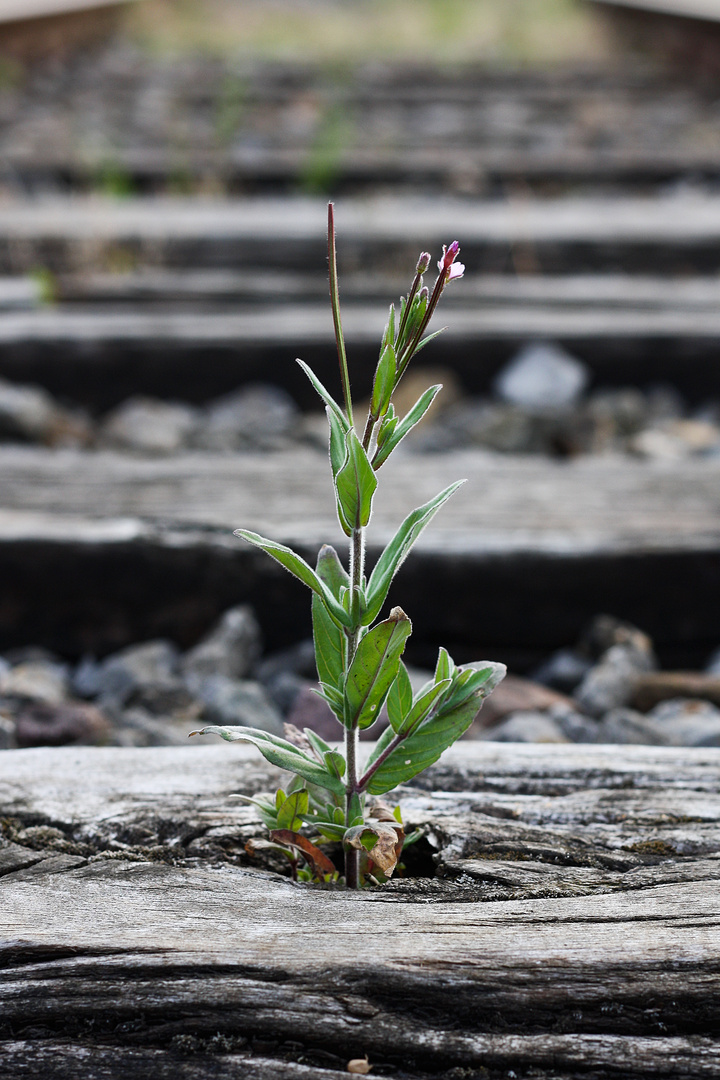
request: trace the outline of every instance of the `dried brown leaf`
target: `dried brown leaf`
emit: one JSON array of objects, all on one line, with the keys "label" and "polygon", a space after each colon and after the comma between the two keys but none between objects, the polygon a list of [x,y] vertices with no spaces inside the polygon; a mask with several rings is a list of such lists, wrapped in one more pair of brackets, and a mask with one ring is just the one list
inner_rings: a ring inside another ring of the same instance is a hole
[{"label": "dried brown leaf", "polygon": [[311,867],[314,875],[322,879],[329,874],[334,876],[336,868],[329,858],[315,845],[311,843],[308,839],[299,833],[284,829],[270,831],[270,836],[272,840],[300,851]]}]

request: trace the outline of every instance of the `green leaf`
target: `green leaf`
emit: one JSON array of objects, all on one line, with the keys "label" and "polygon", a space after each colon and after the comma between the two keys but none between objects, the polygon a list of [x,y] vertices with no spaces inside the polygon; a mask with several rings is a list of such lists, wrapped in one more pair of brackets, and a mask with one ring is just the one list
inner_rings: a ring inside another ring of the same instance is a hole
[{"label": "green leaf", "polygon": [[363,729],[370,726],[378,717],[385,698],[398,673],[400,658],[412,629],[412,624],[401,608],[396,607],[390,614],[389,618],[375,626],[360,640],[347,676],[345,690],[346,707],[345,722],[347,727],[358,727]]},{"label": "green leaf", "polygon": [[447,748],[463,735],[473,721],[484,699],[505,675],[505,665],[487,662],[478,671],[484,678],[484,684],[459,703],[454,703],[450,695],[441,704],[436,713],[422,722],[405,737],[395,733],[389,728],[382,734],[369,758],[366,773],[370,773],[372,766],[391,747],[389,754],[373,773],[364,787],[370,794],[380,795],[409,780],[435,762]]},{"label": "green leaf", "polygon": [[406,716],[412,707],[413,694],[409,676],[404,663],[400,662],[397,676],[387,696],[387,708],[390,724],[393,730],[397,732],[400,728]]},{"label": "green leaf", "polygon": [[446,649],[440,646],[434,677],[436,683],[452,677],[455,670],[455,666]]},{"label": "green leaf", "polygon": [[433,340],[444,332],[448,327],[444,327],[424,337],[418,344],[415,349],[413,354],[414,356]]},{"label": "green leaf", "polygon": [[379,469],[392,452],[407,434],[422,418],[430,407],[435,397],[441,388],[441,384],[437,384],[428,388],[406,415],[397,425],[392,433],[377,450],[374,456],[372,464],[375,470]]},{"label": "green leaf", "polygon": [[348,428],[340,422],[337,417],[328,407],[326,411],[329,425],[329,455],[333,479],[335,480],[347,457],[345,438]]},{"label": "green leaf", "polygon": [[388,343],[382,353],[379,360],[375,374],[370,409],[372,417],[377,418],[384,416],[388,408],[391,396],[395,387],[397,376],[397,368],[395,351],[393,345]]},{"label": "green leaf", "polygon": [[326,821],[317,821],[313,820],[312,825],[315,828],[327,838],[334,841],[342,841],[344,837],[346,829],[344,823],[340,825]]},{"label": "green leaf", "polygon": [[378,615],[387,596],[388,591],[393,578],[418,537],[437,511],[465,481],[461,480],[451,485],[428,502],[410,513],[405,519],[394,536],[381,555],[372,572],[366,589],[366,608],[362,619],[364,626],[372,623]]},{"label": "green leaf", "polygon": [[428,687],[421,690],[398,730],[398,734],[410,733],[426,718],[442,695],[450,688],[452,680],[448,679],[437,683],[433,683]]},{"label": "green leaf", "polygon": [[347,455],[345,462],[336,477],[336,489],[338,502],[340,523],[349,536],[351,529],[367,526],[371,513],[373,496],[377,486],[377,479],[365,452],[354,430],[350,429],[345,436]]},{"label": "green leaf", "polygon": [[[481,702],[472,698],[454,710],[442,710],[422,724],[411,734],[401,740],[375,772],[367,785],[367,792],[381,795],[406,782],[438,760],[442,753],[464,733],[473,721]],[[387,738],[382,748],[379,739],[374,754],[368,766],[393,739]]]},{"label": "green leaf", "polygon": [[335,597],[340,600],[340,593],[343,587],[348,587],[350,582],[349,576],[342,564],[335,549],[331,545],[323,544],[318,554],[317,569],[318,577],[328,586]]},{"label": "green leaf", "polygon": [[323,755],[324,763],[328,771],[340,778],[344,776],[346,769],[346,762],[344,757],[339,751],[331,749]]},{"label": "green leaf", "polygon": [[505,665],[495,662],[483,661],[457,669],[454,679],[453,687],[442,706],[450,708],[460,704],[474,694],[481,694],[482,699],[486,697],[504,677],[506,673]]},{"label": "green leaf", "polygon": [[298,358],[297,362],[306,375],[318,394],[337,418],[346,432],[350,427],[349,422],[342,408],[333,398],[308,365]]},{"label": "green leaf", "polygon": [[326,683],[321,683],[319,688],[314,688],[313,691],[316,695],[323,699],[335,715],[341,724],[344,724],[345,703],[343,694],[340,691]]},{"label": "green leaf", "polygon": [[304,733],[308,739],[312,747],[318,755],[322,758],[325,753],[332,751],[333,748],[315,732],[309,728],[305,728]]},{"label": "green leaf", "polygon": [[392,303],[389,308],[389,313],[388,318],[383,335],[380,352],[382,353],[388,344],[392,345],[394,348],[395,338],[395,307]]},{"label": "green leaf", "polygon": [[[340,685],[345,668],[347,636],[330,615],[319,596],[313,594],[312,603],[312,618],[316,665],[320,682],[336,688]],[[349,579],[334,549],[325,544],[319,552],[316,570],[318,576],[327,586],[337,599],[341,588]]]},{"label": "green leaf", "polygon": [[240,529],[235,531],[235,535],[262,549],[319,596],[333,619],[340,625],[349,627],[353,624],[350,617],[328,587],[304,560],[288,547],[249,531]]},{"label": "green leaf", "polygon": [[288,741],[260,730],[241,726],[235,727],[213,725],[190,733],[192,735],[216,734],[227,741],[244,741],[256,746],[270,763],[301,776],[311,783],[339,795],[344,795],[344,785],[338,777],[328,772],[325,767]]},{"label": "green leaf", "polygon": [[386,414],[378,429],[377,438],[377,448],[380,449],[392,435],[396,428],[399,422],[399,418],[394,414],[394,407],[391,403]]},{"label": "green leaf", "polygon": [[284,799],[277,812],[277,827],[281,829],[290,829],[295,832],[302,827],[308,810],[309,796],[307,790],[300,790]]}]

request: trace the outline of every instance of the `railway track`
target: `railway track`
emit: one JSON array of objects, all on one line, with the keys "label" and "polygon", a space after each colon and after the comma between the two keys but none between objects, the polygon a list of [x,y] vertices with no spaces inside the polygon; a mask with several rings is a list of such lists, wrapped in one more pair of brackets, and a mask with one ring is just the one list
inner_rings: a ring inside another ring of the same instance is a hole
[{"label": "railway track", "polygon": [[99,190],[127,193],[211,190],[242,194],[298,191],[371,192],[381,187],[495,197],[515,188],[540,192],[653,190],[687,178],[715,184],[720,173],[719,105],[716,91],[693,88],[641,72],[613,76],[594,71],[556,73],[400,70],[375,64],[339,72],[189,57],[159,60],[128,47],[109,49],[77,63],[70,61],[33,67],[4,98],[0,121],[2,177],[8,189],[25,192]]},{"label": "railway track", "polygon": [[[325,283],[325,197],[306,193],[322,174],[336,192],[345,330],[360,379],[370,380],[388,300],[401,292],[419,251],[459,237],[469,274],[448,293],[446,332],[425,362],[448,369],[466,394],[487,394],[495,375],[522,345],[537,339],[556,341],[587,364],[593,388],[671,384],[692,404],[720,398],[720,199],[706,181],[720,171],[720,105],[714,96],[639,74],[614,82],[602,75],[426,75],[360,69],[341,78],[264,65],[231,74],[223,63],[190,59],[168,66],[130,51],[101,54],[83,70],[36,68],[5,103],[0,128],[9,193],[0,208],[0,377],[40,386],[97,416],[135,393],[199,404],[254,381],[287,388],[305,411],[317,406],[294,361],[299,354],[334,386],[336,361]],[[608,608],[653,632],[663,657],[699,663],[716,642],[714,612],[720,599],[720,510],[715,502],[716,460],[648,462],[624,459],[554,463],[481,454],[407,459],[396,500],[421,501],[427,479],[471,475],[471,493],[405,571],[421,660],[445,637],[466,653],[481,647],[525,668],[554,645],[572,640],[595,610]],[[287,644],[283,610],[303,618],[305,598],[228,536],[238,523],[290,539],[306,551],[334,534],[319,453],[233,458],[197,453],[157,462],[92,452],[72,454],[8,446],[2,449],[0,559],[8,589],[0,636],[8,644],[13,634],[72,652],[104,651],[158,632],[193,640],[230,604],[272,588],[261,617],[270,644]],[[192,190],[212,179],[213,196],[170,195],[181,159],[190,164],[182,182]],[[38,103],[54,100],[50,132]],[[278,482],[286,477],[274,501],[259,494]],[[113,184],[133,197],[109,200]],[[84,575],[94,583],[89,593],[77,588]],[[307,455],[308,485],[297,471]],[[673,583],[661,598],[657,577]]]}]

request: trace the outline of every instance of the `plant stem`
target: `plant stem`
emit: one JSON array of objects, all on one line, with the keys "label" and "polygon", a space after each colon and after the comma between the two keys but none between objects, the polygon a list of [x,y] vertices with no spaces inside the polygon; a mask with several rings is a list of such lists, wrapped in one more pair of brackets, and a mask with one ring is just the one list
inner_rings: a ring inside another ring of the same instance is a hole
[{"label": "plant stem", "polygon": [[[346,826],[350,827],[353,808],[358,791],[358,731],[357,726],[345,727],[346,789]],[[360,591],[364,570],[365,544],[365,529],[361,527],[353,529],[350,544],[350,586],[354,597]],[[360,885],[359,878],[359,865],[360,851],[353,849],[345,849],[345,875],[347,888],[358,889]],[[348,670],[355,654],[359,640],[360,629],[358,625],[348,636],[347,665]]]},{"label": "plant stem", "polygon": [[328,257],[330,294],[336,342],[344,397],[347,416],[351,426],[353,425],[352,405],[347,360],[341,321],[337,269],[334,217],[334,206],[331,201],[328,205]]}]

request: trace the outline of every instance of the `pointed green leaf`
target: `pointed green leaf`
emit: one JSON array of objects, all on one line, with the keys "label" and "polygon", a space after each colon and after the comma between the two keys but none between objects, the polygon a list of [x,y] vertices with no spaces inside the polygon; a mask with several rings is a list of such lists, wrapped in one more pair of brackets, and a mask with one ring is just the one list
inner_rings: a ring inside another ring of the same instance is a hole
[{"label": "pointed green leaf", "polygon": [[319,681],[332,687],[339,686],[344,672],[346,636],[330,616],[319,597],[313,595],[312,604],[312,618],[315,659]]},{"label": "pointed green leaf", "polygon": [[431,712],[438,701],[449,688],[452,680],[448,679],[437,683],[432,683],[420,691],[409,712],[406,716],[399,730],[400,734],[412,732]]},{"label": "pointed green leaf", "polygon": [[307,790],[300,790],[284,799],[277,812],[277,827],[281,829],[289,829],[296,831],[301,828],[308,810],[309,796]]},{"label": "pointed green leaf", "polygon": [[373,496],[377,486],[377,479],[364,450],[354,430],[350,429],[346,435],[347,459],[335,478],[341,526],[344,520],[351,529],[363,527],[368,524],[371,513]]},{"label": "pointed green leaf", "polygon": [[[344,632],[331,617],[319,596],[313,594],[312,603],[312,618],[316,665],[320,682],[335,687],[339,686],[345,669],[346,647],[347,639]],[[319,551],[316,571],[318,576],[336,598],[339,596],[340,590],[350,579],[341,564],[336,552],[330,545],[324,545]]]},{"label": "pointed green leaf", "polygon": [[322,758],[325,753],[332,751],[333,748],[315,732],[309,728],[305,728],[304,733],[311,745],[318,755]]},{"label": "pointed green leaf", "polygon": [[412,629],[412,624],[401,608],[396,607],[390,614],[389,618],[375,626],[360,641],[348,673],[345,688],[347,727],[367,728],[378,718],[381,707],[390,688],[397,676],[400,658]]},{"label": "pointed green leaf", "polygon": [[455,666],[446,649],[440,646],[434,677],[436,683],[452,677],[455,670]]},{"label": "pointed green leaf", "polygon": [[261,730],[247,727],[223,726],[212,725],[190,733],[192,735],[216,734],[227,741],[242,741],[250,743],[258,748],[264,757],[272,764],[303,777],[311,783],[339,795],[344,795],[344,785],[338,777],[329,773],[325,767],[288,741]]},{"label": "pointed green leaf", "polygon": [[380,352],[382,353],[388,344],[393,345],[394,348],[395,338],[395,308],[394,304],[391,304],[389,310],[388,318],[383,335]]},{"label": "pointed green leaf", "polygon": [[391,403],[386,414],[378,429],[377,438],[377,448],[381,449],[392,436],[399,422],[399,418],[395,415],[393,406]]},{"label": "pointed green leaf", "polygon": [[341,718],[344,710],[344,697],[341,691],[337,687],[321,681],[319,688],[313,690],[317,695],[327,702],[331,709]]},{"label": "pointed green leaf", "polygon": [[482,697],[486,697],[504,677],[506,673],[506,666],[498,662],[482,661],[470,666],[465,666],[456,670],[451,691],[443,703],[443,707],[452,708],[462,703],[474,694],[481,693]]},{"label": "pointed green leaf", "polygon": [[325,407],[329,426],[329,455],[333,479],[337,478],[337,474],[342,467],[347,457],[347,450],[345,440],[345,436],[347,432],[347,427],[341,423],[329,407]]},{"label": "pointed green leaf", "polygon": [[342,564],[336,551],[331,545],[324,544],[319,550],[316,571],[318,576],[330,589],[333,595],[339,599],[342,586],[347,587],[350,582],[349,575]]},{"label": "pointed green leaf", "polygon": [[337,403],[311,369],[305,362],[298,358],[296,361],[304,372],[319,395],[326,404],[332,411],[346,431],[351,426],[340,405]]},{"label": "pointed green leaf", "polygon": [[[454,710],[438,712],[399,743],[375,772],[367,786],[367,791],[373,794],[382,794],[408,781],[438,760],[442,753],[465,732],[472,722],[480,706],[480,700],[472,698]],[[381,749],[379,740],[375,752]],[[391,743],[389,738],[384,745]]]},{"label": "pointed green leaf", "polygon": [[312,825],[322,834],[329,839],[335,841],[342,841],[346,830],[344,823],[339,825],[335,823],[322,820],[317,821],[313,820]]},{"label": "pointed green leaf", "polygon": [[385,347],[379,360],[375,374],[370,409],[372,415],[375,419],[385,416],[397,379],[397,368],[395,352],[393,345],[388,343]]},{"label": "pointed green leaf", "polygon": [[387,696],[387,708],[390,724],[393,730],[397,732],[400,728],[406,716],[412,707],[413,694],[409,676],[404,663],[400,662],[397,676]]},{"label": "pointed green leaf", "polygon": [[323,758],[326,768],[340,779],[345,775],[346,769],[346,761],[344,757],[339,751],[331,749],[324,754]]},{"label": "pointed green leaf", "polygon": [[[409,780],[435,762],[447,748],[463,735],[473,721],[484,699],[504,676],[504,665],[488,663],[482,670],[490,670],[483,686],[459,704],[454,705],[448,700],[442,702],[436,713],[421,723],[405,737],[395,734],[389,727],[381,736],[369,758],[366,774],[372,773],[365,789],[372,794],[382,794]],[[391,747],[390,753],[374,772],[371,766]]]},{"label": "pointed green leaf", "polygon": [[319,596],[335,621],[341,625],[350,627],[352,625],[350,617],[331,591],[306,562],[288,547],[249,531],[240,529],[235,531],[235,535],[262,549]]},{"label": "pointed green leaf", "polygon": [[424,337],[418,344],[414,351],[413,356],[417,355],[424,347],[437,337],[441,335],[448,327],[444,327]]},{"label": "pointed green leaf", "polygon": [[392,452],[407,434],[422,418],[430,407],[435,397],[441,388],[441,383],[428,388],[406,415],[397,425],[392,433],[377,450],[374,456],[372,464],[375,470],[379,469]]},{"label": "pointed green leaf", "polygon": [[382,553],[371,574],[366,591],[366,609],[362,619],[364,626],[372,623],[378,615],[386,598],[392,580],[401,564],[407,556],[413,544],[437,511],[465,481],[461,480],[451,485],[428,502],[410,513],[403,522],[394,537]]}]

